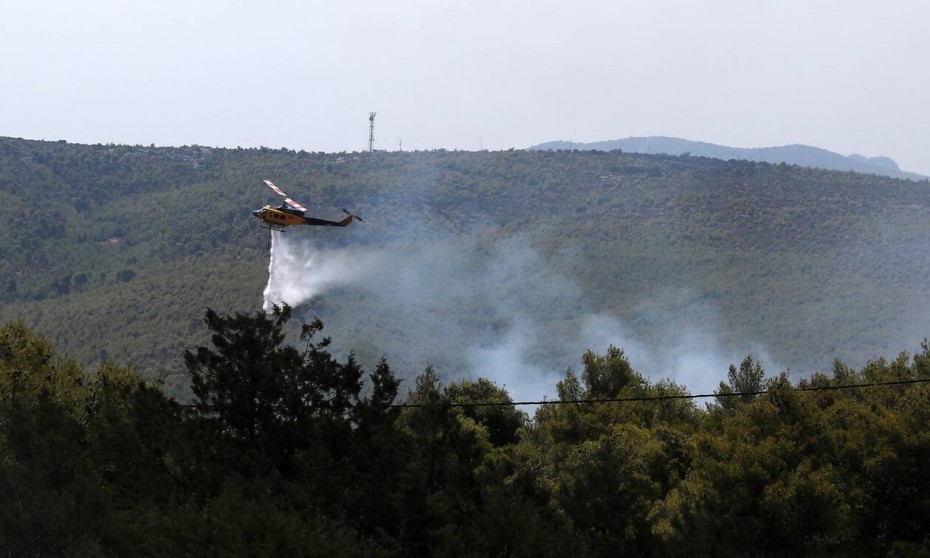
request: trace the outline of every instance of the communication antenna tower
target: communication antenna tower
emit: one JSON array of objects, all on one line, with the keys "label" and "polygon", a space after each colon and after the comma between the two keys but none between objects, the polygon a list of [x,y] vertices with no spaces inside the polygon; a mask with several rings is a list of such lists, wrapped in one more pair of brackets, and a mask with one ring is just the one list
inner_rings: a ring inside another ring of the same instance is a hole
[{"label": "communication antenna tower", "polygon": [[369,152],[373,152],[374,136],[374,123],[376,112],[369,112]]}]

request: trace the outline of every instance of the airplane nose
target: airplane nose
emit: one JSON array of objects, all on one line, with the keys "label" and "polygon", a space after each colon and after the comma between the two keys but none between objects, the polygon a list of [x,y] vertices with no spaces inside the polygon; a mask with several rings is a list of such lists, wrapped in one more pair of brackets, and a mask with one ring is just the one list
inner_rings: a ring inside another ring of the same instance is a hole
[{"label": "airplane nose", "polygon": [[256,217],[256,218],[260,218],[260,210],[254,210],[253,212],[252,210],[252,215]]}]

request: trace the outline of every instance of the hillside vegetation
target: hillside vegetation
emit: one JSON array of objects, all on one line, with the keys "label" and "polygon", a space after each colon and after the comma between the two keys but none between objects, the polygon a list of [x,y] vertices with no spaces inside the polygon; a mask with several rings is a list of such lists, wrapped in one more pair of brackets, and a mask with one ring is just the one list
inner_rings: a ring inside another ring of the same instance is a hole
[{"label": "hillside vegetation", "polygon": [[540,406],[531,422],[506,390],[483,378],[444,384],[429,367],[404,389],[384,359],[368,375],[354,358],[334,359],[316,321],[302,326],[303,351],[284,343],[289,307],[269,313],[205,314],[213,342],[183,352],[195,396],[191,405],[181,406],[131,371],[108,363],[90,375],[20,323],[0,327],[0,553],[9,556],[561,556],[596,557],[813,556],[930,556],[930,482],[925,472],[930,453],[930,344],[912,356],[876,360],[857,371],[837,361],[831,372],[794,383],[784,374],[769,377],[751,356],[731,367],[715,398],[698,404],[675,382],[646,380],[618,347],[584,354],[580,374],[566,373],[557,384],[558,399]]},{"label": "hillside vegetation", "polygon": [[[368,367],[386,355],[400,375],[408,378],[432,363],[444,377],[461,378],[469,371],[462,347],[487,348],[530,322],[524,356],[540,369],[559,375],[586,349],[602,339],[584,340],[585,316],[610,317],[635,342],[661,354],[687,335],[734,355],[760,351],[777,366],[804,375],[829,368],[836,357],[858,366],[887,352],[916,346],[930,331],[926,278],[930,273],[930,184],[868,175],[735,160],[590,151],[423,152],[323,154],[264,149],[160,148],[139,146],[85,145],[1,138],[0,149],[0,321],[21,320],[85,366],[107,359],[137,367],[145,376],[184,374],[179,350],[207,340],[201,317],[206,306],[222,311],[259,309],[268,271],[268,238],[248,212],[276,198],[260,181],[268,177],[321,217],[334,217],[345,206],[366,220],[349,228],[290,231],[288,239],[312,239],[317,251],[391,255],[354,281],[328,289],[302,312],[322,316],[343,350],[355,349]],[[417,278],[418,293],[401,293],[404,276]],[[641,364],[652,376],[669,377],[668,372]],[[704,370],[718,380],[726,369]]]}]

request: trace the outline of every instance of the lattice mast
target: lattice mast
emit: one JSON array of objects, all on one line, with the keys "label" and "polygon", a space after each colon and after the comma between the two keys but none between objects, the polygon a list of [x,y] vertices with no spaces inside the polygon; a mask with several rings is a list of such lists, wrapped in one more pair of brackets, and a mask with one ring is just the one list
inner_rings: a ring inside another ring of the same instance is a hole
[{"label": "lattice mast", "polygon": [[374,124],[376,112],[369,112],[369,152],[373,152],[374,136]]}]

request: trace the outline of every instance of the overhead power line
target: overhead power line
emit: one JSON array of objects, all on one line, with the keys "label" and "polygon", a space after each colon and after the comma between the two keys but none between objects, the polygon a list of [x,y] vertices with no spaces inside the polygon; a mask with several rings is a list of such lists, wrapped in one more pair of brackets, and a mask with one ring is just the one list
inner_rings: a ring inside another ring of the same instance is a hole
[{"label": "overhead power line", "polygon": [[[605,398],[587,398],[583,399],[501,402],[486,401],[482,402],[415,403],[401,403],[389,405],[393,408],[433,408],[438,407],[461,408],[552,405],[635,402],[735,397],[744,396],[756,396],[766,394],[770,390],[758,390],[760,391],[704,394],[665,394],[661,395]],[[915,384],[930,383],[930,378],[882,382],[864,383],[833,386],[811,386],[793,389],[806,392],[827,391],[834,391]]]}]

